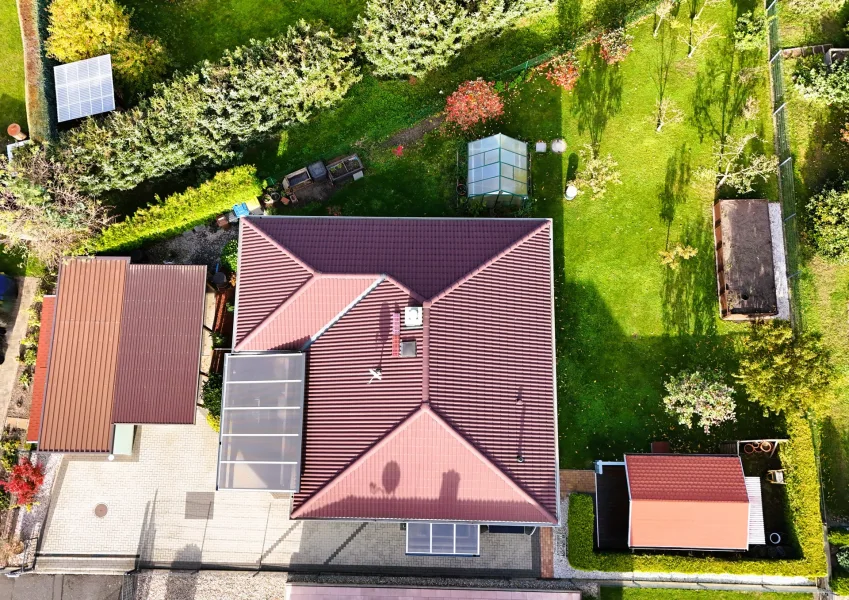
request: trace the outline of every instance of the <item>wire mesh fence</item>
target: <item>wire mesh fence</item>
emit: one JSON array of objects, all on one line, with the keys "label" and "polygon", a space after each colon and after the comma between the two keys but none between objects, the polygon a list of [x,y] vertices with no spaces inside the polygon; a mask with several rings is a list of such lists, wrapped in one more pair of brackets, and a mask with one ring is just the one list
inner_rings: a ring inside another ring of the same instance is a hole
[{"label": "wire mesh fence", "polygon": [[796,206],[793,157],[791,152],[786,113],[786,103],[783,74],[783,60],[780,43],[779,30],[779,0],[766,0],[765,6],[769,24],[768,44],[769,48],[769,66],[773,114],[775,151],[779,161],[777,176],[779,201],[782,207],[783,227],[790,301],[791,324],[797,332],[804,328],[803,318],[799,304],[800,296],[799,283],[800,271],[798,229]]}]

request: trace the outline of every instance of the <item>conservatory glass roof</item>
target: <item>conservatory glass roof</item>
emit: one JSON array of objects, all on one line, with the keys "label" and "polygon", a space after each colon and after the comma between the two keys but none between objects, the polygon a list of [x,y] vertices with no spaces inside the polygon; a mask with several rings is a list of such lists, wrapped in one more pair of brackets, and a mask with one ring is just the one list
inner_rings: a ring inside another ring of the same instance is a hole
[{"label": "conservatory glass roof", "polygon": [[528,155],[526,143],[514,139],[502,134],[498,134],[468,143],[468,196],[507,194],[517,196],[528,196]]}]

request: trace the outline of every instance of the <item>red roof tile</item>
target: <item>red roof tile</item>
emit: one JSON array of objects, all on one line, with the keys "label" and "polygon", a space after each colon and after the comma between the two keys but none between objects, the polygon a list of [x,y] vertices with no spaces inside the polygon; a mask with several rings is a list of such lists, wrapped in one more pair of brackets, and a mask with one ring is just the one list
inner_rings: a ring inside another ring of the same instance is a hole
[{"label": "red roof tile", "polygon": [[151,424],[194,424],[196,409],[205,298],[206,267],[199,265],[129,265],[125,287],[117,365],[115,399],[112,419],[114,423]]},{"label": "red roof tile", "polygon": [[380,282],[380,278],[374,275],[361,276],[318,275],[311,278],[289,297],[257,327],[243,338],[235,348],[236,351],[283,349],[300,349],[314,336],[326,328],[371,288]]},{"label": "red roof tile", "polygon": [[56,296],[45,296],[42,303],[37,358],[32,385],[32,400],[27,435],[27,442],[32,443],[38,442],[46,383],[48,362],[53,332],[53,325]]},{"label": "red roof tile", "polygon": [[666,500],[732,502],[748,502],[748,497],[741,462],[738,456],[630,454],[625,457],[632,500]]},{"label": "red roof tile", "polygon": [[747,549],[749,504],[741,461],[735,456],[675,455],[626,455],[625,459],[631,499],[630,534],[630,547],[641,548],[722,549]]},{"label": "red roof tile", "polygon": [[531,497],[453,429],[427,404],[423,404],[416,411],[317,493],[312,496],[292,513],[292,518],[324,518],[328,517],[436,520],[499,521],[530,523],[557,521]]},{"label": "red roof tile", "polygon": [[[332,274],[388,276],[386,280],[351,304],[352,289],[329,305],[350,308],[308,348],[308,380],[301,489],[294,499],[295,514],[313,496],[395,428],[423,402],[430,401],[454,431],[543,508],[544,522],[554,522],[558,513],[555,421],[551,226],[548,220],[402,219],[251,217],[243,219],[237,304],[237,326],[247,349],[273,349],[291,343],[291,328],[277,326],[275,318],[265,318],[277,308],[293,324],[300,313],[312,320],[315,312],[333,313],[330,308],[316,309],[311,302],[292,312],[298,301],[293,295],[309,278]],[[424,328],[402,330],[402,340],[416,340],[416,358],[392,357],[391,315],[407,306],[424,304]],[[342,517],[358,508],[334,501],[321,512]],[[515,521],[516,512],[504,509],[502,516],[483,516],[478,520]],[[369,385],[370,369],[381,368],[382,380]],[[488,497],[488,489],[479,489],[480,501]],[[434,482],[434,471],[420,481]],[[318,319],[305,330],[315,330]],[[256,328],[249,341],[243,337]],[[249,314],[249,324],[240,321]]]}]

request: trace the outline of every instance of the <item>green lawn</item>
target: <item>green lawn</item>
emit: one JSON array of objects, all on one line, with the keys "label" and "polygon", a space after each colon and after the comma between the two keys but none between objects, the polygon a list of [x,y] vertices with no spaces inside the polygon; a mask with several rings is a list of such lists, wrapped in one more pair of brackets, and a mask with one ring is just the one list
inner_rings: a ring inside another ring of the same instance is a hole
[{"label": "green lawn", "polygon": [[[26,117],[22,44],[15,0],[0,0],[0,62],[3,66],[0,76],[0,132],[5,140],[9,141],[5,132],[8,125],[13,122],[18,122],[26,131]],[[5,150],[5,141],[0,149]]]},{"label": "green lawn", "polygon": [[795,593],[773,593],[717,591],[669,589],[628,588],[601,587],[600,600],[800,600],[813,598],[811,594]]},{"label": "green lawn", "polygon": [[[555,219],[557,326],[561,467],[585,467],[594,459],[612,459],[627,451],[646,451],[652,439],[670,439],[676,451],[716,451],[721,440],[778,434],[782,426],[742,397],[738,401],[738,421],[719,428],[709,436],[677,425],[661,408],[662,384],[667,375],[683,368],[719,368],[730,374],[736,367],[734,337],[746,329],[718,319],[711,219],[712,186],[695,177],[698,167],[708,165],[714,140],[723,132],[755,129],[772,149],[767,79],[742,87],[736,74],[741,64],[723,40],[704,47],[689,61],[684,43],[675,44],[666,91],[686,114],[684,122],[655,133],[652,115],[657,91],[650,75],[656,69],[660,39],[653,38],[650,19],[634,29],[635,50],[620,67],[607,67],[589,51],[583,52],[584,72],[576,90],[565,94],[537,76],[508,96],[504,118],[477,133],[503,132],[531,142],[563,137],[570,148],[565,155],[535,155],[532,169],[537,215]],[[406,123],[414,106],[431,102],[434,81],[420,81],[419,86],[366,79],[339,108],[274,139],[246,160],[255,160],[264,173],[278,176],[319,157],[327,158],[344,151],[358,151],[367,164],[366,178],[339,191],[330,210],[350,215],[430,216],[452,214],[457,136],[436,131],[408,148],[400,158],[376,142]],[[572,203],[563,202],[562,193],[573,155],[592,140],[619,162],[623,183],[598,202],[582,195]],[[661,266],[657,252],[679,241],[697,247],[700,253],[675,272]],[[464,57],[455,70],[433,78],[448,81],[498,72]],[[732,114],[749,95],[759,98],[761,119],[748,124]],[[733,18],[731,5],[705,12],[705,16],[728,28]],[[297,211],[327,214],[327,207],[301,207]],[[775,196],[772,182],[756,195]],[[478,46],[478,57],[492,57]]]},{"label": "green lawn", "polygon": [[[812,255],[812,249],[805,245],[806,205],[810,197],[832,182],[842,181],[849,159],[849,146],[840,140],[840,131],[845,122],[845,112],[837,108],[819,107],[807,102],[799,96],[792,84],[791,76],[796,61],[785,60],[784,69],[788,125],[795,169],[795,187],[803,246],[801,285],[803,314],[807,328],[821,333],[832,352],[837,375],[832,391],[833,398],[831,408],[821,421],[820,441],[823,479],[829,519],[849,519],[849,433],[849,323],[846,318],[849,301],[849,265],[831,264]],[[841,43],[843,34],[827,28],[809,34],[809,41]],[[782,32],[802,30],[804,26],[782,13]]]},{"label": "green lawn", "polygon": [[226,50],[245,44],[251,39],[263,39],[280,35],[290,25],[302,19],[312,22],[321,21],[341,33],[350,33],[356,17],[364,6],[365,0],[174,0],[168,1],[124,0],[123,4],[133,10],[132,25],[141,31],[157,36],[164,42],[175,67],[186,68],[204,59],[215,60]]}]

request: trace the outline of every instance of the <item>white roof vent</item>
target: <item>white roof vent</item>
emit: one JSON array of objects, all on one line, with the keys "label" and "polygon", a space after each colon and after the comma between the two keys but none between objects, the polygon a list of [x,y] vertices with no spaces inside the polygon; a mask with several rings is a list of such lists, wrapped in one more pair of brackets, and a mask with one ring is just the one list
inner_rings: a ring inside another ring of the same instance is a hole
[{"label": "white roof vent", "polygon": [[422,307],[405,307],[405,328],[421,328],[423,325],[423,311]]}]

